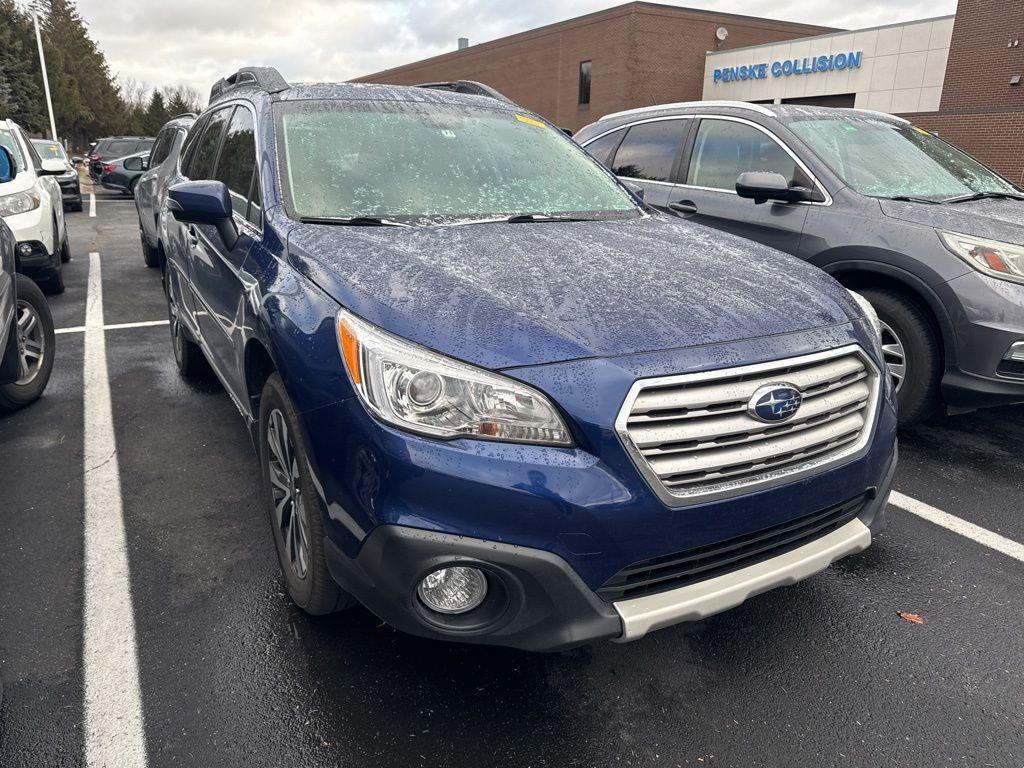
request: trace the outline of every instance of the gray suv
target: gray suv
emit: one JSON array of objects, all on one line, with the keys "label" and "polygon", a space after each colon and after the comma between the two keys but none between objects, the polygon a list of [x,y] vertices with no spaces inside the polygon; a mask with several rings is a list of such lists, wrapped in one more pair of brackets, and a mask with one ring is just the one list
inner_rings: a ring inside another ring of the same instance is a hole
[{"label": "gray suv", "polygon": [[[575,138],[593,157],[639,189],[648,205],[661,211],[770,245],[821,267],[874,305],[882,321],[885,358],[898,394],[901,424],[916,422],[941,407],[955,413],[986,406],[1024,402],[1024,192],[959,149],[898,117],[861,110],[723,102],[695,102],[645,108],[609,115],[577,132]],[[715,239],[709,236],[706,248],[715,249]]]}]

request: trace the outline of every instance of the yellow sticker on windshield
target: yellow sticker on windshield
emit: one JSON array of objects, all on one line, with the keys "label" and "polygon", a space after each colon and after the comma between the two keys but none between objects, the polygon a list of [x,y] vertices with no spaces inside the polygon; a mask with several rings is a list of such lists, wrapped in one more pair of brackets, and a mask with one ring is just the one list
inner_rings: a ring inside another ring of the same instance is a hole
[{"label": "yellow sticker on windshield", "polygon": [[543,122],[523,115],[516,114],[515,117],[517,121],[521,122],[541,128],[545,128],[546,126]]}]

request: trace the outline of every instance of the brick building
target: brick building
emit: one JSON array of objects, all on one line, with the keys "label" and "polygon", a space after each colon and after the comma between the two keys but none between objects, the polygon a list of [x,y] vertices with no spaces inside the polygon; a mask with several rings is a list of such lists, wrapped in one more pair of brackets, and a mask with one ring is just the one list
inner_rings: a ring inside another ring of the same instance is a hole
[{"label": "brick building", "polygon": [[633,107],[703,98],[856,107],[900,114],[960,146],[1018,184],[1024,183],[1024,18],[1023,0],[960,0],[956,15],[850,31],[642,2],[634,2],[369,75],[360,80],[401,84],[468,79],[487,83],[560,126],[574,130],[606,114]]},{"label": "brick building", "polygon": [[[574,130],[610,112],[661,102],[700,99],[706,52],[820,34],[829,28],[641,2],[630,3],[362,77],[359,81],[400,84],[466,79],[484,82],[560,126]],[[724,42],[715,34],[724,29]]]}]

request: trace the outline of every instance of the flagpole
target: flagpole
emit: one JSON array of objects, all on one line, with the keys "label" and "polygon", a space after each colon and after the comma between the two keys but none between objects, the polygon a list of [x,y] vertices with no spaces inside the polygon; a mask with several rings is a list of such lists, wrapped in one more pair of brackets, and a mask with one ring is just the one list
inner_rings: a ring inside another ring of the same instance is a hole
[{"label": "flagpole", "polygon": [[37,14],[33,9],[32,14],[44,86],[45,95],[47,104],[52,140],[57,141],[57,136],[47,71],[43,47],[38,20]]}]

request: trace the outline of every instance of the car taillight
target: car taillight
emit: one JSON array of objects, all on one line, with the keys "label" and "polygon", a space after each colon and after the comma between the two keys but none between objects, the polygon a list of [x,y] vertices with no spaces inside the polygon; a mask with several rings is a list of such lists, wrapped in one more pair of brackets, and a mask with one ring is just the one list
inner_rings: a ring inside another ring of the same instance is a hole
[{"label": "car taillight", "polygon": [[109,172],[111,172],[115,170],[115,166],[112,164],[106,164],[102,166],[104,171]]}]

